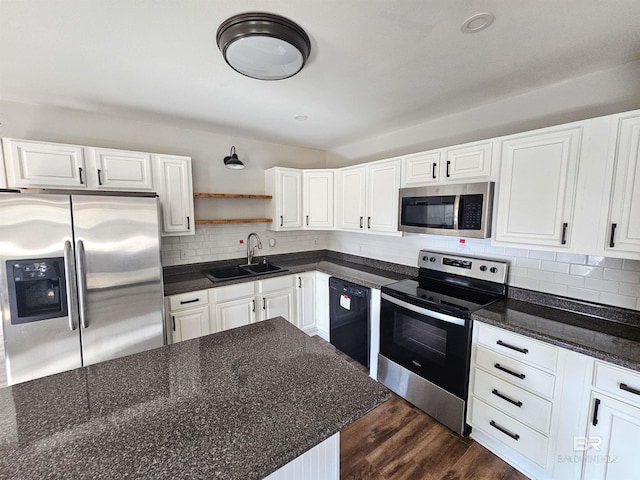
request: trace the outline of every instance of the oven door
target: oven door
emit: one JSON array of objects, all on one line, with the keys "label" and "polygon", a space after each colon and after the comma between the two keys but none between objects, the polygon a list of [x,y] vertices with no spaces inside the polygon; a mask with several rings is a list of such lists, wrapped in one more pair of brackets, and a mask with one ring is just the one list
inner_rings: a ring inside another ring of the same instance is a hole
[{"label": "oven door", "polygon": [[386,293],[381,293],[380,353],[384,356],[462,399],[466,399],[469,357],[470,352],[471,330],[467,320],[420,307],[406,300],[397,298]]}]

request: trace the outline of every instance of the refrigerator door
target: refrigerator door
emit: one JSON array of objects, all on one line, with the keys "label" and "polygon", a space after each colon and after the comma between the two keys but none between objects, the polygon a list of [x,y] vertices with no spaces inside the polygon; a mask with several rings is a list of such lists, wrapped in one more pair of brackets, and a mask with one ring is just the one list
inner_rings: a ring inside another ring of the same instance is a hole
[{"label": "refrigerator door", "polygon": [[76,368],[82,366],[75,285],[74,259],[72,249],[70,196],[57,195],[0,194],[0,304],[2,312],[2,329],[4,337],[4,357],[9,385]]},{"label": "refrigerator door", "polygon": [[88,365],[162,346],[164,341],[162,270],[160,260],[160,246],[157,198],[141,197],[116,197],[73,195],[71,199],[73,212],[82,347],[83,365]]}]

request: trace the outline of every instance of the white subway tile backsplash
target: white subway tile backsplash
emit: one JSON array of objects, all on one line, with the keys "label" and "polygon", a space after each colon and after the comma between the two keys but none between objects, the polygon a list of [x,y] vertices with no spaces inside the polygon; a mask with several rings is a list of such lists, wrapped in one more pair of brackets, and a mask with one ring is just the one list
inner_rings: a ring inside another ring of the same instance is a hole
[{"label": "white subway tile backsplash", "polygon": [[580,288],[569,286],[567,288],[567,297],[595,302],[599,302],[599,293],[589,289],[584,288]]},{"label": "white subway tile backsplash", "polygon": [[535,269],[539,270],[541,267],[541,261],[536,259],[524,258],[517,257],[515,262],[516,266],[531,269]]},{"label": "white subway tile backsplash", "polygon": [[623,295],[631,296],[640,298],[640,284],[620,283],[619,289],[619,293]]},{"label": "white subway tile backsplash", "polygon": [[587,255],[573,254],[560,252],[556,254],[556,261],[569,263],[576,264],[586,264],[587,260]]},{"label": "white subway tile backsplash", "polygon": [[569,274],[579,276],[602,279],[604,270],[602,267],[591,266],[579,265],[571,265]]},{"label": "white subway tile backsplash", "polygon": [[540,281],[528,278],[518,277],[511,277],[509,283],[510,285],[521,288],[533,290],[539,290]]},{"label": "white subway tile backsplash", "polygon": [[524,249],[512,248],[505,248],[505,254],[514,257],[528,257],[529,255],[529,250]]},{"label": "white subway tile backsplash", "polygon": [[622,259],[606,257],[598,256],[589,256],[587,260],[587,265],[594,265],[604,267],[608,267],[612,268],[621,269],[623,264],[623,260]]},{"label": "white subway tile backsplash", "polygon": [[606,280],[617,281],[636,284],[640,282],[640,271],[621,270],[609,268],[604,269],[604,279]]},{"label": "white subway tile backsplash", "polygon": [[585,288],[600,292],[617,293],[619,288],[619,283],[617,282],[603,280],[597,279],[586,278],[584,284]]},{"label": "white subway tile backsplash", "polygon": [[563,285],[555,283],[539,282],[539,290],[543,292],[555,295],[566,296],[567,294],[567,289],[568,289],[567,285]]},{"label": "white subway tile backsplash", "polygon": [[627,308],[635,308],[637,300],[635,297],[626,296],[612,293],[602,292],[599,298],[600,303],[603,303],[620,307]]},{"label": "white subway tile backsplash", "polygon": [[529,278],[534,279],[546,282],[553,282],[554,277],[554,273],[549,271],[538,270],[532,269],[528,269],[526,276]]},{"label": "white subway tile backsplash", "polygon": [[561,273],[565,273],[565,274],[569,273],[570,268],[570,264],[566,263],[562,263],[551,261],[541,261],[541,270],[547,270],[552,272]]},{"label": "white subway tile backsplash", "polygon": [[640,260],[626,259],[624,259],[623,262],[622,269],[627,270],[640,271]]},{"label": "white subway tile backsplash", "polygon": [[551,261],[555,260],[555,252],[530,250],[532,251],[529,252],[529,257],[532,258],[543,260],[547,260]]},{"label": "white subway tile backsplash", "polygon": [[557,284],[566,285],[576,287],[582,287],[585,285],[585,281],[584,277],[557,273],[553,273],[553,282]]}]

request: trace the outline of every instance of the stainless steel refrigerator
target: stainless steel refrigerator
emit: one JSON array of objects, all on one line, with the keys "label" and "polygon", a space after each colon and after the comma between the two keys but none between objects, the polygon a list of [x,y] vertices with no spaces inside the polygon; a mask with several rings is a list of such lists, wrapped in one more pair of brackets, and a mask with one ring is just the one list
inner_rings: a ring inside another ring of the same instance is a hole
[{"label": "stainless steel refrigerator", "polygon": [[7,378],[9,385],[147,350],[164,345],[163,296],[157,197],[5,193],[0,193],[0,300]]}]

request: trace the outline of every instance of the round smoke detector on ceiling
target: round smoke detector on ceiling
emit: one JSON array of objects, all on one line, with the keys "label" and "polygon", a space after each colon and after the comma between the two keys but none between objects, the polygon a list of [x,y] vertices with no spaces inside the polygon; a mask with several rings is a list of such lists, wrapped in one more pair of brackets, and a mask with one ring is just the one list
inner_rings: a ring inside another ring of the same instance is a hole
[{"label": "round smoke detector on ceiling", "polygon": [[462,25],[461,30],[464,33],[475,33],[480,31],[488,27],[493,23],[494,19],[494,15],[490,13],[479,13],[468,18]]}]

